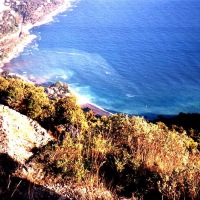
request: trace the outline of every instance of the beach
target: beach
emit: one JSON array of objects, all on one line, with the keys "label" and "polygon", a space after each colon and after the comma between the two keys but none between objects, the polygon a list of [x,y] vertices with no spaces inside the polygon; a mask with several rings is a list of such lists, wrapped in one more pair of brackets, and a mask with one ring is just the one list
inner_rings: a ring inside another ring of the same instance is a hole
[{"label": "beach", "polygon": [[[58,94],[59,92],[60,91],[56,90],[58,92],[56,92],[52,89],[55,87],[50,85],[52,84],[48,84],[44,82],[38,82],[31,79],[25,76],[17,74],[11,73],[8,74],[11,76],[16,76],[25,81],[26,82],[36,85],[40,85],[45,88],[46,94],[50,99],[53,99],[49,96],[59,96],[59,98],[63,98],[67,96],[74,95],[77,99],[77,105],[79,105],[83,110],[87,112],[88,110],[92,110],[96,116],[108,116],[112,115],[112,113],[108,111],[97,105],[90,102],[84,97],[77,93],[71,88],[67,85],[69,91],[67,91],[63,94]],[[61,84],[64,85],[66,84]],[[54,93],[53,95],[51,94]],[[55,99],[57,98],[52,98]],[[55,85],[54,83],[53,85]]]},{"label": "beach", "polygon": [[96,105],[89,102],[87,103],[85,103],[80,105],[83,110],[85,109],[89,109],[93,111],[95,115],[102,116],[109,116],[113,114],[100,107]]}]

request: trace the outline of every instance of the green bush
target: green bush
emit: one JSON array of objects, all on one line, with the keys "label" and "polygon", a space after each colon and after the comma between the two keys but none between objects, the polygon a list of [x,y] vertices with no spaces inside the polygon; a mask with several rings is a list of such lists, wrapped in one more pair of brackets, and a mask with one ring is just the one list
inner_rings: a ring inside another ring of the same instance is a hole
[{"label": "green bush", "polygon": [[57,100],[55,104],[55,114],[56,116],[55,121],[55,125],[66,124],[71,125],[80,131],[78,132],[84,131],[88,127],[86,119],[82,110],[79,105],[77,105],[75,96],[72,95],[69,97],[62,98]]},{"label": "green bush", "polygon": [[[141,199],[150,199],[154,198],[161,199],[200,199],[200,154],[197,148],[198,143],[191,139],[181,127],[177,133],[177,127],[170,129],[163,123],[153,124],[147,122],[144,118],[136,117],[131,117],[121,114],[117,114],[106,117],[96,117],[92,111],[85,113],[82,110],[76,103],[76,98],[72,95],[68,97],[50,100],[44,92],[44,88],[35,86],[18,79],[0,77],[0,102],[5,104],[16,110],[32,118],[37,120],[50,130],[57,140],[54,144],[49,144],[43,149],[39,153],[34,159],[38,162],[43,164],[43,169],[48,177],[49,173],[54,176],[56,181],[68,181],[76,185],[86,183],[92,186],[96,187],[101,184],[105,185],[113,190],[115,194],[125,196],[129,198],[136,196]],[[193,134],[192,130],[189,134]]]},{"label": "green bush", "polygon": [[34,119],[38,118],[42,114],[44,109],[50,105],[50,101],[44,92],[44,88],[42,87],[37,87],[30,83],[25,82],[22,80],[18,78],[2,78],[1,76],[0,82],[0,86],[1,100],[0,98],[1,103],[7,104],[10,107]]}]

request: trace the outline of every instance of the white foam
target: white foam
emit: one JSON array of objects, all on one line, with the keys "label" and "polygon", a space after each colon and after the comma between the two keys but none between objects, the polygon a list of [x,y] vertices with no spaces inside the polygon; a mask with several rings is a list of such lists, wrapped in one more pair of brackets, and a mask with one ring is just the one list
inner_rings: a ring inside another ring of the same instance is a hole
[{"label": "white foam", "polygon": [[91,102],[91,96],[90,96],[88,91],[87,94],[85,95],[81,94],[80,90],[81,91],[87,91],[89,90],[89,87],[78,87],[74,85],[70,84],[69,83],[70,89],[70,90],[72,93],[73,94],[77,97],[77,102],[80,106],[81,105]]},{"label": "white foam", "polygon": [[31,79],[35,79],[35,76],[31,75],[28,77]]},{"label": "white foam", "polygon": [[62,74],[64,75],[56,75],[56,79],[62,78],[63,80],[67,80],[68,77],[67,74]]},{"label": "white foam", "polygon": [[136,96],[132,94],[126,94],[127,97],[132,98]]}]

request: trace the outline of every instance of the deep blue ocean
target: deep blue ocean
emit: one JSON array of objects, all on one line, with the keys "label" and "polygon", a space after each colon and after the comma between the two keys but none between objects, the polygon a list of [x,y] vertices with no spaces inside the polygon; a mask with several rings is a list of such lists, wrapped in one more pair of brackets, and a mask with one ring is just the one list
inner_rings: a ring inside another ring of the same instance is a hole
[{"label": "deep blue ocean", "polygon": [[38,36],[36,40],[28,46],[20,56],[14,59],[4,67],[11,71],[28,77],[34,79],[39,82],[48,82],[65,81],[77,92],[92,102],[108,110],[137,115],[151,116],[155,114],[172,115],[180,113],[178,112],[200,113],[200,0],[81,0],[74,8],[62,13],[54,18],[54,22],[32,29],[31,33]]}]

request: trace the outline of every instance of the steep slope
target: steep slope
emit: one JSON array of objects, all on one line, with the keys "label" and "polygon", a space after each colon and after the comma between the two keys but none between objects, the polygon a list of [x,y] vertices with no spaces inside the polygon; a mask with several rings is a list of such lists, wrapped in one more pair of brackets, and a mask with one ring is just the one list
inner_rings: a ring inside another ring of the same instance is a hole
[{"label": "steep slope", "polygon": [[48,134],[46,130],[41,127],[37,122],[32,120],[25,116],[3,105],[0,105],[0,154],[5,153],[3,154],[7,154],[15,160],[21,163],[24,163],[32,154],[31,149],[35,147],[39,148],[40,147],[46,144],[54,138]]}]

